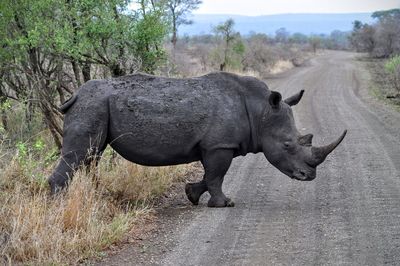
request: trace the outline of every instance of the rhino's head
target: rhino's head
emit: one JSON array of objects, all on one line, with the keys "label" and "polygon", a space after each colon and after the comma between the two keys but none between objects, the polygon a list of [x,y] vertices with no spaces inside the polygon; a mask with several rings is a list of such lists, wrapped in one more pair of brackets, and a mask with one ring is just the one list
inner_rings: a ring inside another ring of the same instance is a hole
[{"label": "rhino's head", "polygon": [[313,180],[316,176],[316,167],[323,162],[328,155],[338,146],[345,136],[347,131],[345,130],[341,136],[335,141],[327,146],[317,147],[312,146],[313,134],[301,135],[296,128],[291,107],[299,102],[304,92],[303,89],[301,92],[283,101],[280,93],[272,91],[269,97],[269,108],[267,105],[261,120],[259,135],[260,134],[262,148],[267,160],[285,174],[294,179],[305,181]]}]

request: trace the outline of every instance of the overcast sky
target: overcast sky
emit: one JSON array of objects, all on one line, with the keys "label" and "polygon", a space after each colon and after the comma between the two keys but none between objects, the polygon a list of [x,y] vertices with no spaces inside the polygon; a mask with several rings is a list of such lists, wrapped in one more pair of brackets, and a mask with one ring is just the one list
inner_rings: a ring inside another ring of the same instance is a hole
[{"label": "overcast sky", "polygon": [[259,15],[294,13],[339,13],[370,12],[395,8],[400,8],[400,0],[203,0],[203,3],[201,4],[199,9],[193,12],[199,14],[233,14],[254,16]]}]

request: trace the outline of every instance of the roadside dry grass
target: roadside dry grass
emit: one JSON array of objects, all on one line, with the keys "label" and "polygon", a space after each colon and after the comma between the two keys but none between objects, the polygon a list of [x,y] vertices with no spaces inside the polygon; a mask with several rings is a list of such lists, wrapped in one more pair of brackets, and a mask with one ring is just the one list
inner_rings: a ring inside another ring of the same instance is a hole
[{"label": "roadside dry grass", "polygon": [[[49,174],[55,163],[46,166],[43,160],[27,156],[22,159],[19,153],[0,169],[0,263],[13,264],[17,263],[33,265],[54,265],[77,264],[86,258],[98,255],[100,251],[124,239],[128,232],[139,230],[134,228],[137,221],[151,214],[151,202],[163,193],[175,182],[182,179],[193,170],[192,165],[151,168],[132,164],[119,157],[114,158],[109,151],[101,161],[99,166],[88,173],[85,169],[78,171],[70,185],[69,190],[54,198],[49,195],[49,190],[46,180],[42,176]],[[29,165],[37,165],[34,170]]]}]

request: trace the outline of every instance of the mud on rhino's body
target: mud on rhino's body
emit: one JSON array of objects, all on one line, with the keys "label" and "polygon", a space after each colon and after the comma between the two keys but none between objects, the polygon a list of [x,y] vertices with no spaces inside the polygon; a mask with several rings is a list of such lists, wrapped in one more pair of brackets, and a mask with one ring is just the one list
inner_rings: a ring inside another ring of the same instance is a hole
[{"label": "mud on rhino's body", "polygon": [[300,180],[310,180],[315,178],[315,167],[340,143],[344,135],[331,145],[319,148],[311,147],[311,135],[300,136],[294,124],[290,106],[298,103],[304,91],[282,102],[279,93],[270,91],[264,83],[254,78],[219,72],[192,79],[172,79],[139,74],[108,80],[95,80],[87,82],[79,90],[60,110],[65,112],[62,155],[62,159],[49,180],[53,193],[65,186],[75,170],[82,162],[88,163],[94,158],[98,158],[108,144],[127,160],[143,165],[158,166],[186,163],[200,160],[205,168],[205,176],[201,182],[186,185],[187,197],[196,205],[200,197],[206,190],[212,195],[208,206],[232,206],[233,204],[222,192],[221,188],[224,176],[234,157],[263,151],[270,162],[287,175]]}]

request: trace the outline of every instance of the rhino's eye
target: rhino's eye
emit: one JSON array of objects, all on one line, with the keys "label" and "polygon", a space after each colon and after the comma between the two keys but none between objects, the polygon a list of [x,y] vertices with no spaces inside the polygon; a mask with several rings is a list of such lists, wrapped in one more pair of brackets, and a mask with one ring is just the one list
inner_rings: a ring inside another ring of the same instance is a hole
[{"label": "rhino's eye", "polygon": [[293,154],[295,151],[295,147],[293,142],[291,141],[286,141],[283,143],[284,149],[285,150],[291,154]]},{"label": "rhino's eye", "polygon": [[292,145],[293,144],[289,141],[286,141],[283,143],[285,148],[287,149],[291,147]]}]

